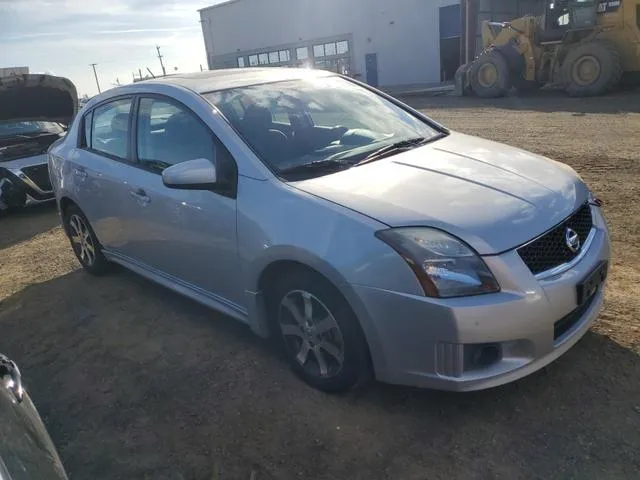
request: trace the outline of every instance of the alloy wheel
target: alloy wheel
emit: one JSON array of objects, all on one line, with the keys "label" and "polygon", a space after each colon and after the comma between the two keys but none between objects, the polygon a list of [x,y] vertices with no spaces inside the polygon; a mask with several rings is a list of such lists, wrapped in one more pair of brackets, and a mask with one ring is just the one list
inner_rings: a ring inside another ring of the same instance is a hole
[{"label": "alloy wheel", "polygon": [[279,325],[287,348],[300,366],[309,374],[324,379],[333,377],[339,374],[343,367],[344,361],[344,341],[342,333],[332,313],[319,299],[309,292],[301,290],[294,290],[285,295],[280,304],[278,316]]},{"label": "alloy wheel", "polygon": [[89,229],[84,220],[78,214],[74,214],[69,217],[70,238],[75,251],[82,263],[87,266],[92,266],[94,263],[96,258],[95,251],[95,246]]}]

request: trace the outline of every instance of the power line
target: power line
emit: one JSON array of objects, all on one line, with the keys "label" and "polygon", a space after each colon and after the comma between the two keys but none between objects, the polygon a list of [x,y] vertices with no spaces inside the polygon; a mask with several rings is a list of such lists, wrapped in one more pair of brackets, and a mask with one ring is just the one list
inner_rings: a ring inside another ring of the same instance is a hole
[{"label": "power line", "polygon": [[166,76],[166,72],[165,67],[163,61],[163,57],[160,52],[160,47],[158,46],[156,46],[157,52],[158,52],[158,56],[161,66],[163,74],[163,76]]},{"label": "power line", "polygon": [[89,65],[93,68],[93,70],[94,74],[98,91],[98,93],[101,93],[101,91],[97,74],[96,69],[96,67],[97,63],[93,63]]}]

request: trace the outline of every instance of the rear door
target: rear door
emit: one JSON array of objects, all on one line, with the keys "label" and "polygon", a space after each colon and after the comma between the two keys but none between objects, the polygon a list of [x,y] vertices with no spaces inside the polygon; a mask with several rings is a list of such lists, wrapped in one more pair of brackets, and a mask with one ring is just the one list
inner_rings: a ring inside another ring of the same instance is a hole
[{"label": "rear door", "polygon": [[[122,252],[135,261],[172,278],[237,305],[243,305],[243,294],[238,273],[239,265],[236,236],[236,201],[237,169],[234,159],[209,128],[185,105],[163,96],[142,96],[139,100],[135,128],[136,145],[134,154],[138,171],[131,178],[126,199],[129,203],[126,247]],[[197,158],[205,158],[216,165],[218,177],[224,179],[220,191],[170,189],[163,184],[161,174],[165,167]]]},{"label": "rear door", "polygon": [[126,223],[129,219],[127,213],[130,207],[129,190],[129,178],[136,170],[130,162],[131,156],[130,134],[133,103],[133,97],[129,96],[111,100],[96,107],[84,116],[79,148],[69,157],[72,163],[72,175],[79,206],[88,218],[101,244],[109,250],[118,252],[125,248],[128,238],[125,232],[131,227]]}]

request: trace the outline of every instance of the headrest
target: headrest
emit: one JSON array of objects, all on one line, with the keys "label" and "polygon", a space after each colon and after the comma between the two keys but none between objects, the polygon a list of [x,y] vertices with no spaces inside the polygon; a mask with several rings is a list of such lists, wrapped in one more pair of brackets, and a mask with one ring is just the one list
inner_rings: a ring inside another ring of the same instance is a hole
[{"label": "headrest", "polygon": [[272,116],[270,111],[268,108],[256,105],[250,105],[246,110],[244,114],[244,122],[253,126],[260,126],[266,128],[270,128],[272,121]]}]

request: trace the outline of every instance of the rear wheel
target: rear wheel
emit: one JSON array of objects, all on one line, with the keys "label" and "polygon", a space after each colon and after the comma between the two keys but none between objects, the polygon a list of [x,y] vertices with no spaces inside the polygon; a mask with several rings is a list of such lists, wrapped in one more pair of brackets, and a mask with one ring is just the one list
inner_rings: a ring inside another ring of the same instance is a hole
[{"label": "rear wheel", "polygon": [[562,72],[566,91],[573,96],[591,96],[604,94],[618,85],[622,76],[623,70],[619,52],[613,44],[603,41],[594,41],[575,46],[569,51],[562,65]]},{"label": "rear wheel", "polygon": [[368,378],[370,370],[366,343],[357,319],[346,301],[335,287],[320,275],[303,269],[289,272],[279,279],[268,295],[268,302],[273,329],[293,370],[303,381],[317,389],[328,392],[341,392],[349,390]]},{"label": "rear wheel", "polygon": [[472,64],[469,75],[471,84],[473,91],[478,97],[487,98],[494,98],[504,96],[510,91],[511,85],[510,71],[506,60],[501,54],[493,50],[489,50],[481,54]]},{"label": "rear wheel", "polygon": [[94,275],[100,275],[105,273],[109,270],[110,264],[104,256],[101,249],[102,248],[86,217],[78,207],[74,205],[70,205],[65,211],[64,216],[64,226],[74,252],[77,258],[85,270]]}]

